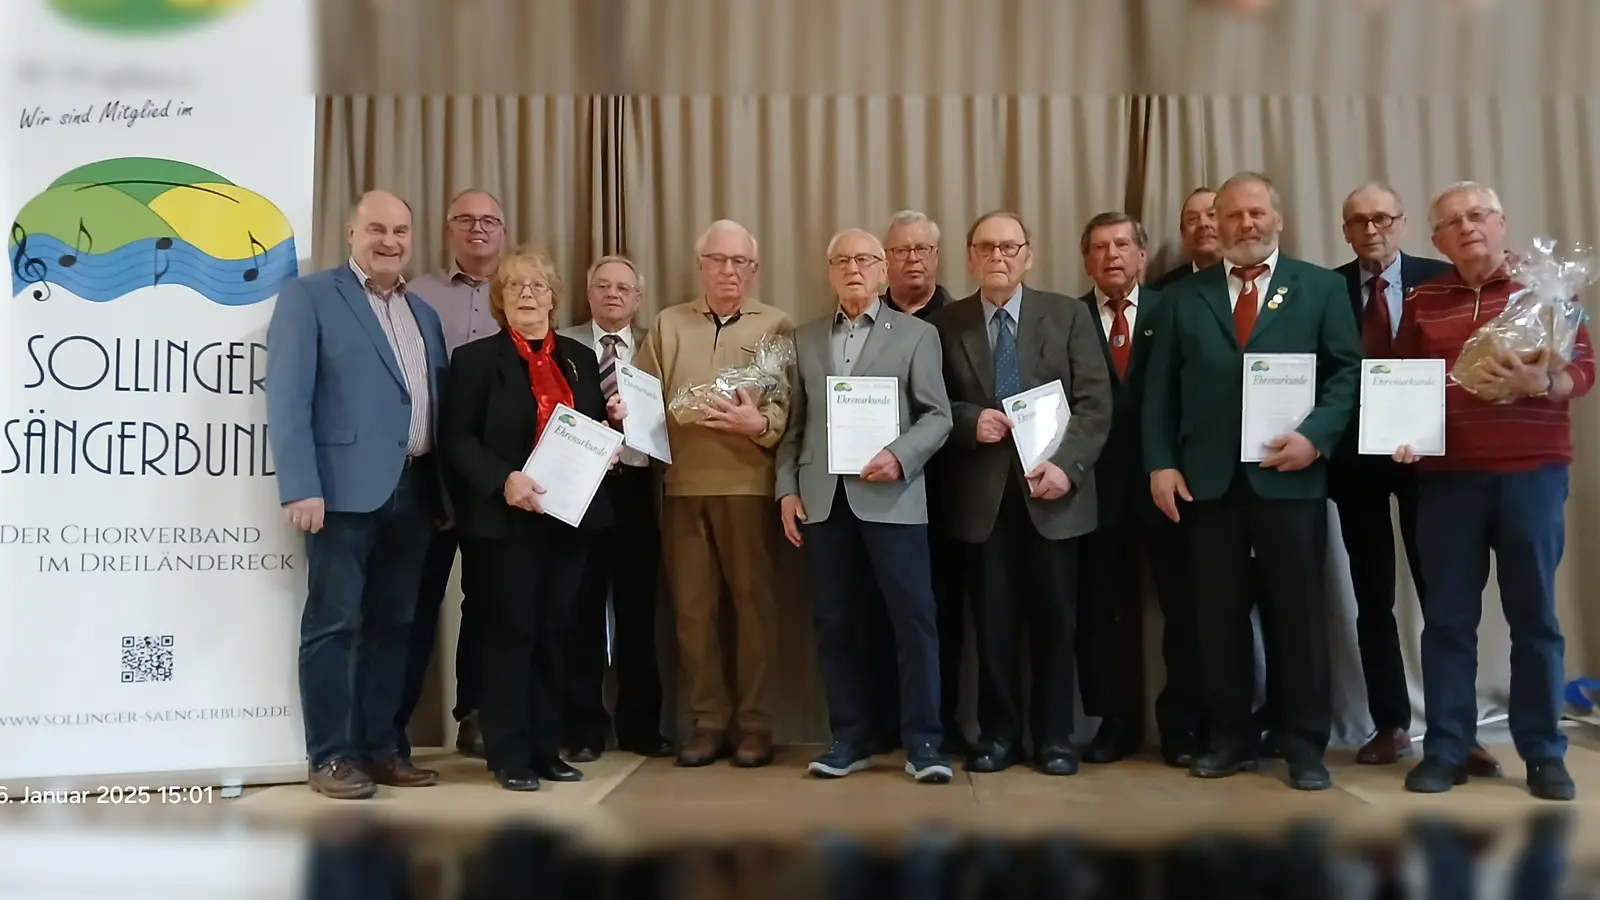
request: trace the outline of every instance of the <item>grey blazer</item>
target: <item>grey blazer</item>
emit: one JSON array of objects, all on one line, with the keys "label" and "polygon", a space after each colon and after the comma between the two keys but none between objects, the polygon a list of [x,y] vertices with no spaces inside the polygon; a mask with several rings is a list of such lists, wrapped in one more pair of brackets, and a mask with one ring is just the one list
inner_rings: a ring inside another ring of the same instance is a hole
[{"label": "grey blazer", "polygon": [[793,374],[789,425],[776,451],[776,497],[800,494],[809,522],[822,522],[829,516],[841,480],[851,509],[863,521],[890,524],[925,524],[928,516],[923,468],[944,443],[951,430],[951,411],[941,371],[942,356],[938,331],[924,321],[895,311],[884,302],[849,375],[860,377],[898,377],[901,436],[887,446],[900,462],[903,479],[893,482],[867,482],[857,476],[832,475],[828,473],[826,380],[829,375],[845,375],[833,367],[831,336],[835,312],[804,324],[794,332],[797,363]]},{"label": "grey blazer", "polygon": [[[1094,315],[1082,301],[1054,293],[1024,288],[1017,336],[1020,384],[1023,391],[1060,379],[1072,414],[1064,440],[1052,459],[1073,484],[1065,495],[1049,502],[1023,495],[1032,522],[1041,537],[1057,540],[1080,536],[1097,527],[1097,496],[1093,469],[1109,435],[1113,416],[1110,376]],[[994,393],[994,363],[980,294],[975,294],[941,309],[930,320],[938,328],[944,350],[944,374],[952,405],[953,427],[941,469],[950,474],[947,482],[934,488],[948,492],[949,534],[963,543],[982,543],[989,538],[997,518],[1009,473],[1015,472],[1019,481],[1024,473],[1010,437],[989,445],[976,442],[976,425],[983,409],[1000,407]]]}]

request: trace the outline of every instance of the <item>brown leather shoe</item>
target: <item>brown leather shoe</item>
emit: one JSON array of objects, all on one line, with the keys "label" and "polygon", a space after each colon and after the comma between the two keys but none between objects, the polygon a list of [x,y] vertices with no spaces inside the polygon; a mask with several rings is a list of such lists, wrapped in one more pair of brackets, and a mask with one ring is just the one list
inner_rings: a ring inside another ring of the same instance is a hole
[{"label": "brown leather shoe", "polygon": [[370,761],[365,769],[374,784],[405,788],[430,786],[437,783],[439,776],[437,771],[417,767],[411,761],[396,754],[385,758]]},{"label": "brown leather shoe", "polygon": [[676,763],[679,767],[700,767],[710,765],[717,760],[726,756],[728,752],[727,741],[724,733],[710,729],[698,728],[693,731],[688,743],[679,752]]},{"label": "brown leather shoe", "polygon": [[1399,727],[1379,730],[1358,752],[1355,758],[1357,763],[1367,765],[1388,765],[1396,763],[1399,759],[1410,755],[1412,751],[1412,742],[1407,732]]},{"label": "brown leather shoe", "polygon": [[308,773],[308,784],[312,790],[333,799],[364,799],[372,797],[376,792],[376,786],[364,771],[345,760],[337,758]]},{"label": "brown leather shoe", "polygon": [[1478,745],[1470,749],[1465,763],[1466,774],[1471,777],[1482,778],[1498,778],[1503,776],[1503,769],[1497,760],[1486,747]]},{"label": "brown leather shoe", "polygon": [[771,732],[753,731],[743,735],[735,752],[733,762],[734,766],[750,768],[766,766],[774,760],[774,749]]}]

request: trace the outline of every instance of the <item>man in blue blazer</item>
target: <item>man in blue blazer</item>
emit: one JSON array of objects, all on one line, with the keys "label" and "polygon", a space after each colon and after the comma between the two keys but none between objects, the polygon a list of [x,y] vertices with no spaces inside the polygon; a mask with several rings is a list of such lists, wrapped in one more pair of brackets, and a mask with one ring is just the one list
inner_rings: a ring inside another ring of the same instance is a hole
[{"label": "man in blue blazer", "polygon": [[440,320],[430,306],[406,290],[403,273],[411,255],[412,213],[402,199],[380,190],[364,195],[347,224],[351,256],[344,265],[284,283],[269,326],[266,382],[270,444],[276,463],[280,500],[290,521],[307,534],[308,592],[301,623],[300,683],[312,789],[332,798],[353,799],[373,796],[377,784],[410,787],[435,783],[438,773],[416,768],[398,752],[396,718],[422,561],[433,527],[449,515],[433,450],[447,357]]},{"label": "man in blue blazer", "polygon": [[[1401,537],[1420,603],[1427,598],[1416,549],[1416,496],[1414,470],[1385,456],[1362,456],[1357,453],[1358,422],[1352,421],[1329,464],[1329,493],[1337,507],[1357,608],[1357,638],[1374,734],[1356,755],[1358,764],[1388,765],[1411,753],[1410,727],[1412,708],[1394,614],[1397,566],[1390,507],[1391,495],[1398,505]],[[1451,269],[1449,262],[1404,254],[1399,250],[1407,222],[1400,196],[1385,183],[1373,181],[1358,188],[1345,199],[1342,209],[1342,233],[1357,257],[1336,270],[1346,278],[1351,309],[1356,318],[1367,358],[1393,357],[1391,343],[1398,328],[1406,297],[1412,289]],[[1474,748],[1467,764],[1476,778],[1500,775],[1499,763],[1481,746]]]}]

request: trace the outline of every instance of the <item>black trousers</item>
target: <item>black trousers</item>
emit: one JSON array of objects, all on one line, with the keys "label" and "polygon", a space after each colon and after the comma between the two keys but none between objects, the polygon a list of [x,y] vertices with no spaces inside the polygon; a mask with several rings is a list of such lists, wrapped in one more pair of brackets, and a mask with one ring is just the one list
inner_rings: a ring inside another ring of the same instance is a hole
[{"label": "black trousers", "polygon": [[[958,717],[964,644],[967,591],[966,573],[968,550],[950,536],[938,511],[931,509],[927,529],[929,557],[936,616],[939,664],[939,717],[945,737],[960,737],[963,733]],[[899,738],[901,719],[899,705],[900,680],[895,660],[894,632],[883,595],[875,589],[867,605],[867,645],[870,653],[873,738],[891,744]]]},{"label": "black trousers", "polygon": [[977,716],[982,740],[1018,745],[1024,732],[1024,705],[1020,671],[1022,634],[1028,635],[1031,685],[1027,717],[1036,751],[1050,745],[1068,746],[1073,730],[1075,694],[1074,640],[1080,539],[1051,540],[1041,537],[1029,517],[1020,478],[1013,473],[1008,479],[993,532],[985,543],[969,545],[969,586],[972,598],[979,673]]},{"label": "black trousers", "polygon": [[[400,734],[400,752],[409,757],[411,748],[406,737],[406,730],[423,691],[426,674],[436,646],[438,625],[443,599],[458,551],[459,539],[456,530],[434,530],[423,558],[422,574],[407,655],[405,681],[396,726]],[[481,617],[474,609],[471,586],[471,570],[463,566],[461,582],[462,593],[461,616],[455,660],[456,682],[456,701],[452,712],[455,720],[460,722],[476,709],[475,691],[478,632],[481,627]]]},{"label": "black trousers", "polygon": [[1323,580],[1326,549],[1326,502],[1322,500],[1274,500],[1257,497],[1241,469],[1221,499],[1194,502],[1185,513],[1197,600],[1197,626],[1213,748],[1253,751],[1261,735],[1251,711],[1254,687],[1249,613],[1252,603],[1250,550],[1253,545],[1261,581],[1262,618],[1271,672],[1269,687],[1278,701],[1277,717],[1286,758],[1321,757],[1328,743],[1332,716],[1326,605]]},{"label": "black trousers", "polygon": [[482,593],[485,631],[480,654],[479,689],[479,719],[490,769],[496,770],[525,768],[536,760],[555,758],[560,747],[563,688],[571,615],[579,590],[591,536],[549,517],[531,514],[517,516],[513,533],[503,539],[468,539],[464,544],[464,563],[475,568],[474,586]]},{"label": "black trousers", "polygon": [[839,485],[828,518],[803,524],[803,549],[811,570],[812,610],[819,665],[828,701],[832,739],[861,750],[868,746],[874,725],[869,670],[876,648],[866,648],[860,640],[863,609],[885,602],[894,635],[890,658],[898,675],[901,743],[909,749],[926,744],[937,748],[943,735],[938,716],[938,654],[935,603],[931,582],[926,525],[892,524],[861,521],[850,507],[843,485]]},{"label": "black trousers", "polygon": [[603,697],[606,669],[606,606],[610,599],[614,629],[611,661],[616,680],[615,729],[618,744],[637,746],[654,743],[660,738],[663,697],[656,638],[660,538],[652,472],[649,468],[618,465],[607,477],[607,489],[617,516],[617,525],[597,534],[587,565],[573,618],[566,679],[564,735],[567,745],[603,748],[612,731],[613,717],[607,713]]},{"label": "black trousers", "polygon": [[1360,457],[1335,463],[1329,471],[1329,492],[1338,509],[1342,539],[1350,561],[1350,572],[1357,608],[1357,637],[1371,718],[1376,729],[1410,729],[1411,705],[1394,611],[1397,562],[1394,545],[1390,498],[1398,500],[1401,536],[1420,603],[1426,596],[1417,545],[1417,491],[1414,473],[1407,467],[1386,458]]},{"label": "black trousers", "polygon": [[1178,524],[1164,518],[1131,518],[1101,527],[1082,538],[1076,643],[1081,694],[1086,715],[1121,720],[1138,739],[1145,723],[1144,648],[1143,637],[1144,571],[1151,571],[1164,621],[1162,652],[1167,678],[1155,705],[1158,728],[1163,734],[1202,731],[1205,710],[1196,629],[1194,585],[1187,560],[1189,554]]}]

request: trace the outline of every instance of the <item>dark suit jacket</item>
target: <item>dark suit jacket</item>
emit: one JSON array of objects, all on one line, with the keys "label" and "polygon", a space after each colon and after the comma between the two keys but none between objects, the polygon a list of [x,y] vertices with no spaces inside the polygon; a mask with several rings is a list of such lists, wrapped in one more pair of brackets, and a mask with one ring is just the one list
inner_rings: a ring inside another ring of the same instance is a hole
[{"label": "dark suit jacket", "polygon": [[[1180,281],[1165,294],[1169,327],[1160,331],[1151,357],[1142,418],[1146,471],[1179,468],[1195,501],[1220,499],[1240,467],[1243,375],[1242,351],[1236,338],[1224,266],[1217,265]],[[1269,499],[1314,499],[1326,497],[1326,462],[1349,423],[1356,405],[1362,348],[1341,280],[1333,271],[1281,254],[1245,351],[1256,353],[1315,353],[1317,357],[1317,405],[1297,430],[1308,438],[1321,455],[1310,467],[1292,472],[1280,472],[1253,464],[1243,465],[1256,495]]]},{"label": "dark suit jacket", "polygon": [[[1072,414],[1064,441],[1051,459],[1073,483],[1067,494],[1051,502],[1026,497],[1030,518],[1041,537],[1058,541],[1092,531],[1098,520],[1094,469],[1111,427],[1112,407],[1108,368],[1097,336],[1098,326],[1081,302],[1065,296],[1024,287],[1017,335],[1020,387],[1024,391],[1060,379]],[[999,409],[999,398],[994,396],[994,364],[980,295],[976,293],[941,310],[929,320],[939,329],[944,359],[944,377],[952,408],[953,428],[940,460],[946,480],[937,489],[947,492],[948,531],[955,540],[978,544],[988,539],[996,521],[1008,473],[1023,474],[1014,443],[1009,438],[989,445],[976,441],[976,424],[982,409]]]},{"label": "dark suit jacket", "polygon": [[1194,272],[1192,262],[1186,261],[1180,265],[1175,267],[1148,284],[1148,288],[1163,292],[1178,282],[1198,273]]},{"label": "dark suit jacket", "polygon": [[1162,329],[1167,307],[1161,292],[1141,285],[1132,336],[1132,350],[1126,377],[1119,379],[1111,359],[1108,335],[1101,320],[1098,301],[1094,290],[1080,298],[1089,312],[1103,352],[1112,390],[1113,416],[1109,437],[1095,467],[1099,509],[1099,528],[1119,523],[1128,515],[1162,517],[1151,498],[1148,475],[1143,462],[1141,408],[1146,384],[1149,359],[1157,331]]},{"label": "dark suit jacket", "polygon": [[[1401,287],[1407,295],[1415,287],[1453,268],[1451,264],[1441,260],[1424,257],[1416,257],[1401,253]],[[1365,297],[1362,292],[1358,260],[1353,260],[1335,269],[1346,279],[1351,310],[1357,324],[1358,336],[1365,309]],[[1357,460],[1358,431],[1357,419],[1353,418],[1335,453],[1335,461]]]},{"label": "dark suit jacket", "polygon": [[[499,539],[510,536],[518,517],[538,515],[506,504],[503,492],[505,480],[512,472],[521,470],[536,440],[537,409],[526,364],[505,331],[464,344],[454,352],[448,396],[442,413],[441,441],[445,462],[451,475],[461,533],[468,537]],[[606,411],[595,355],[577,340],[553,334],[556,358],[574,393],[574,409],[586,416],[604,422]],[[605,484],[601,484],[581,524],[584,530],[608,527],[613,518]]]}]

